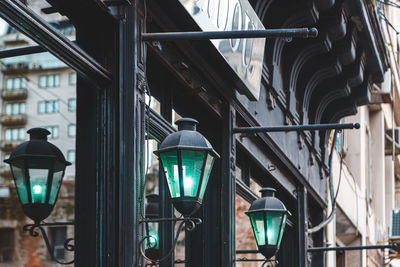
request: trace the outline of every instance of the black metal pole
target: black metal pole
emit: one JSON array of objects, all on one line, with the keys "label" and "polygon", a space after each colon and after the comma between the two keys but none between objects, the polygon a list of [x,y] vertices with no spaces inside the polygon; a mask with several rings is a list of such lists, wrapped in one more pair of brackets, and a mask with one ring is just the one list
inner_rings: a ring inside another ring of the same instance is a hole
[{"label": "black metal pole", "polygon": [[353,246],[333,247],[318,247],[310,248],[309,247],[308,252],[316,252],[331,251],[335,251],[354,250],[358,250],[377,249],[384,249],[389,248],[398,250],[399,248],[397,244],[387,244],[385,245],[379,245],[359,246]]},{"label": "black metal pole", "polygon": [[315,28],[295,28],[293,29],[277,29],[257,30],[235,31],[217,31],[195,32],[176,32],[154,33],[142,33],[142,41],[164,41],[187,40],[199,40],[222,39],[249,38],[268,38],[289,37],[314,38],[318,36],[318,30]]},{"label": "black metal pole", "polygon": [[279,132],[300,131],[311,131],[324,130],[339,129],[337,130],[344,129],[357,129],[361,128],[359,123],[352,124],[354,123],[346,123],[344,124],[325,124],[303,125],[293,125],[281,126],[259,127],[241,127],[235,128],[233,129],[233,133],[249,133],[272,132]]},{"label": "black metal pole", "polygon": [[[11,57],[26,55],[40,53],[46,52],[49,50],[47,50],[42,46],[36,45],[38,46],[29,46],[11,49],[8,49],[0,51],[0,59]],[[76,43],[74,40],[73,43]]]},{"label": "black metal pole", "polygon": [[256,254],[260,252],[257,250],[236,250],[236,254]]},{"label": "black metal pole", "polygon": [[44,47],[40,46],[29,46],[27,47],[17,48],[13,49],[9,49],[1,51],[0,52],[0,59],[11,57],[19,56],[45,52],[47,51]]}]

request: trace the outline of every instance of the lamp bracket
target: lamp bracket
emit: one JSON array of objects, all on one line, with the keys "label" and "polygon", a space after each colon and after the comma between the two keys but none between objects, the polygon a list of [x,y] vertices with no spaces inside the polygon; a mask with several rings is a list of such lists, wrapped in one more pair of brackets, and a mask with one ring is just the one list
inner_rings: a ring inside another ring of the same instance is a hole
[{"label": "lamp bracket", "polygon": [[262,266],[263,266],[268,263],[275,263],[274,267],[275,266],[278,266],[279,264],[280,263],[276,260],[266,259],[249,259],[245,257],[241,258],[239,258],[235,259],[235,262],[263,262]]},{"label": "lamp bracket", "polygon": [[318,30],[315,28],[292,28],[290,29],[277,29],[255,30],[229,31],[212,31],[182,32],[173,32],[151,33],[142,33],[141,35],[142,41],[149,42],[169,41],[186,40],[200,40],[223,39],[251,38],[285,38],[286,41],[291,41],[291,39],[295,37],[304,38],[316,38],[318,35]]},{"label": "lamp bracket", "polygon": [[312,253],[316,252],[335,251],[355,250],[360,250],[379,249],[392,249],[398,252],[400,252],[400,248],[398,244],[392,243],[393,244],[377,245],[357,246],[350,246],[330,247],[318,247],[310,248],[309,247],[308,252]]},{"label": "lamp bracket", "polygon": [[[188,263],[188,261],[182,260],[178,260],[180,259],[176,260],[175,259],[174,264],[184,264]],[[147,264],[146,263],[145,267],[157,267],[158,265],[158,263],[154,263],[152,262]]]},{"label": "lamp bracket", "polygon": [[[44,228],[45,227],[66,226],[70,225],[74,226],[76,224],[73,222],[62,222],[48,223],[43,222],[39,223],[29,224],[23,226],[23,231],[28,232],[33,237],[38,237],[40,233],[36,230],[39,229],[42,236],[45,242],[48,251],[50,255],[52,260],[60,264],[65,265],[71,264],[74,263],[74,259],[70,261],[66,262],[61,261],[57,259],[54,253],[54,244],[51,244],[49,240],[46,232]],[[75,249],[75,245],[71,243],[75,242],[74,241],[74,238],[69,238],[65,240],[64,245],[64,249],[67,251],[74,251]]]},{"label": "lamp bracket", "polygon": [[178,218],[160,218],[144,219],[139,221],[139,224],[146,223],[159,222],[157,223],[168,222],[180,222],[185,223],[185,229],[189,231],[193,231],[197,225],[202,223],[202,221],[200,218],[192,217],[180,217]]},{"label": "lamp bracket", "polygon": [[337,129],[335,130],[352,129],[360,129],[360,123],[337,123],[335,124],[321,124],[299,125],[289,125],[279,126],[257,127],[259,126],[251,127],[240,127],[234,128],[232,132],[235,134],[241,133],[242,134],[251,134],[271,132],[279,132],[302,131],[309,131],[328,130]]},{"label": "lamp bracket", "polygon": [[[160,223],[165,222],[180,222],[179,226],[174,239],[173,245],[169,252],[164,256],[158,259],[152,259],[146,256],[144,249],[145,245],[149,249],[157,247],[157,240],[152,240],[150,236],[144,236],[142,240],[139,243],[139,251],[143,258],[150,262],[144,266],[150,267],[154,266],[158,266],[161,262],[169,258],[174,250],[181,232],[184,228],[187,231],[193,231],[197,225],[202,223],[202,220],[200,218],[190,217],[181,217],[177,218],[160,218],[144,219],[139,221],[139,224],[156,222]],[[147,245],[143,244],[148,239]],[[155,243],[152,246],[151,243]]]}]

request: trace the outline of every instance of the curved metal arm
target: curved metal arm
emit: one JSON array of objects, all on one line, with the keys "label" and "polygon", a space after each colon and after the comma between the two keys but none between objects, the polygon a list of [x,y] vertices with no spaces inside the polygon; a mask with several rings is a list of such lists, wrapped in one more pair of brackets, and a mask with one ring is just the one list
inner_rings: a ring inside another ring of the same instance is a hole
[{"label": "curved metal arm", "polygon": [[158,241],[150,238],[152,236],[146,236],[139,242],[140,254],[147,260],[151,263],[144,265],[150,267],[157,266],[163,261],[169,258],[174,250],[181,232],[184,229],[188,231],[193,231],[197,225],[202,223],[201,219],[197,218],[161,218],[159,219],[146,219],[139,222],[139,223],[158,222],[177,221],[181,221],[174,239],[173,245],[169,252],[166,255],[159,259],[151,259],[145,255],[144,246],[144,242],[148,239],[148,244],[155,243],[152,245],[148,245],[148,249],[151,249],[157,247]]},{"label": "curved metal arm", "polygon": [[[59,226],[74,225],[74,223],[72,222],[58,222],[56,223],[50,223],[28,224],[24,226],[23,227],[23,231],[29,232],[30,235],[34,237],[38,237],[39,235],[37,229],[39,229],[44,240],[48,251],[50,255],[52,260],[60,264],[65,265],[71,264],[74,263],[74,259],[70,261],[66,262],[61,262],[63,261],[58,260],[54,254],[54,247],[51,245],[46,232],[44,228],[42,227],[47,226]],[[69,238],[65,240],[64,245],[64,249],[67,251],[74,251],[75,249],[75,245],[71,244],[74,240],[73,238]]]},{"label": "curved metal arm", "polygon": [[241,258],[239,258],[235,259],[235,262],[263,262],[262,267],[265,265],[265,264],[274,262],[276,267],[277,265],[278,267],[279,263],[277,260],[267,259],[249,259],[245,257]]}]

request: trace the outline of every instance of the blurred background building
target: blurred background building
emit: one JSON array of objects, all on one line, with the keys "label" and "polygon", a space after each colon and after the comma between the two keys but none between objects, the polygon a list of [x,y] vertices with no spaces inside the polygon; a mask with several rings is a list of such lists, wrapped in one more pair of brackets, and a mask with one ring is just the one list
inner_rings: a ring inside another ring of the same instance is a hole
[{"label": "blurred background building", "polygon": [[[380,84],[374,84],[370,89],[370,100],[368,105],[359,107],[357,115],[345,118],[342,122],[358,122],[362,125],[359,131],[345,131],[339,134],[336,141],[336,149],[333,159],[334,188],[337,194],[336,211],[336,219],[328,226],[327,235],[327,246],[338,246],[373,245],[399,241],[399,216],[395,216],[400,208],[400,101],[399,57],[400,1],[374,1],[375,12],[380,16],[380,25],[385,42],[387,60],[389,67],[384,77],[384,82]],[[349,266],[400,266],[396,261],[397,255],[394,251],[366,250],[357,250],[342,252],[327,252],[327,266],[336,266],[340,267]]]},{"label": "blurred background building", "polygon": [[[74,201],[76,110],[76,73],[49,53],[40,53],[28,55],[12,57],[0,60],[1,107],[0,146],[1,150],[0,179],[0,266],[26,266],[30,267],[57,266],[50,258],[42,238],[32,237],[22,230],[23,225],[31,222],[24,215],[20,206],[9,166],[3,162],[17,145],[27,140],[28,136],[27,130],[34,127],[42,127],[48,129],[51,133],[48,137],[48,141],[59,147],[68,161],[74,163],[67,168],[57,204],[47,222],[74,221]],[[75,37],[75,29],[66,19],[57,14],[47,14],[45,1],[28,1],[28,5],[61,32],[73,41]],[[51,243],[55,245],[55,255],[61,260],[67,259],[72,255],[66,255],[63,247],[66,237],[73,237],[73,227],[54,227],[47,229]],[[28,38],[11,27],[7,27],[0,37],[0,50],[37,45]]]}]

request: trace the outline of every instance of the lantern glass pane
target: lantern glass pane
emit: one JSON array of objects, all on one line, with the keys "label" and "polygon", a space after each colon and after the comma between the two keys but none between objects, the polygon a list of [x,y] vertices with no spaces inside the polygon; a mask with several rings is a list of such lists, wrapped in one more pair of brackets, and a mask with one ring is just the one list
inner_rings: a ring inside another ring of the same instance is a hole
[{"label": "lantern glass pane", "polygon": [[160,156],[164,170],[165,176],[166,177],[170,192],[172,198],[180,197],[179,175],[178,168],[178,164],[177,151],[173,150],[175,151],[169,151],[161,153],[160,152]]},{"label": "lantern glass pane", "polygon": [[282,215],[284,216],[283,219],[281,228],[280,233],[278,244],[278,248],[279,247],[283,236],[286,223],[287,215],[287,214]]},{"label": "lantern glass pane", "polygon": [[19,165],[23,165],[22,160],[17,164],[18,166],[14,165],[14,163],[11,165],[12,171],[15,181],[16,186],[20,200],[22,204],[26,204],[29,203],[27,188],[25,176],[25,172],[22,166],[19,166]]},{"label": "lantern glass pane", "polygon": [[207,158],[205,167],[203,175],[203,179],[200,191],[199,199],[203,199],[204,195],[208,182],[209,178],[213,165],[215,159],[212,155],[208,154],[207,153]]},{"label": "lantern glass pane", "polygon": [[182,150],[181,153],[182,162],[183,178],[183,182],[184,196],[194,197],[197,196],[198,189],[199,189],[202,172],[202,169],[206,152],[205,151],[191,150]]},{"label": "lantern glass pane", "polygon": [[265,235],[264,218],[264,214],[260,212],[258,213],[256,213],[250,214],[250,217],[253,228],[254,234],[255,235],[258,246],[262,246],[266,244]]},{"label": "lantern glass pane", "polygon": [[148,231],[147,236],[149,236],[149,237],[146,242],[146,247],[151,247],[155,249],[158,249],[159,247],[159,227],[159,223],[153,222],[149,223],[148,224]]},{"label": "lantern glass pane", "polygon": [[64,171],[58,171],[53,174],[53,178],[51,188],[49,200],[49,204],[54,205],[55,201],[56,201],[57,197],[61,184]]},{"label": "lantern glass pane", "polygon": [[266,213],[267,223],[267,241],[268,245],[277,245],[278,241],[278,239],[281,228],[280,228],[282,220],[282,213],[274,212],[268,212]]},{"label": "lantern glass pane", "polygon": [[46,199],[47,189],[47,183],[49,170],[47,169],[29,169],[30,185],[32,201],[32,203],[45,203]]}]

